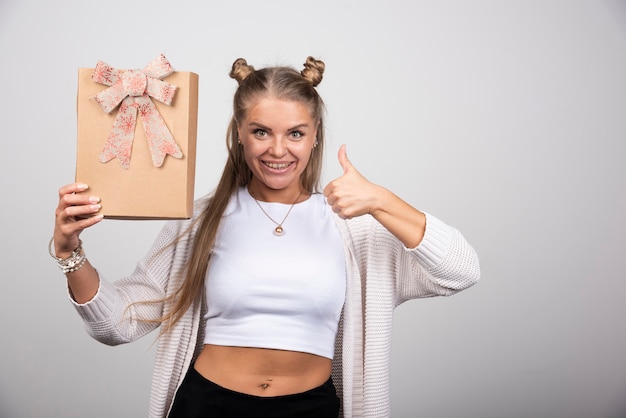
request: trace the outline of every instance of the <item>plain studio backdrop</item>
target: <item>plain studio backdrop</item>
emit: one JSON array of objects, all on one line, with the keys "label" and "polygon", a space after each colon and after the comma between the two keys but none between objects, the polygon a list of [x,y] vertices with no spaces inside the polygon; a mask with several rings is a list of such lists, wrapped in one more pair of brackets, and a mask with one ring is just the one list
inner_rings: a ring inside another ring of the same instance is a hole
[{"label": "plain studio backdrop", "polygon": [[[393,344],[392,395],[393,417],[469,418],[623,418],[626,414],[626,270],[626,5],[625,1],[542,0],[520,1],[382,1],[322,0],[314,2],[241,0],[235,1],[56,1],[0,0],[2,255],[0,289],[0,416],[4,418],[43,417],[146,417],[156,333],[132,344],[110,348],[89,338],[67,297],[64,279],[47,252],[59,187],[75,179],[77,70],[102,60],[118,68],[140,68],[163,52],[178,70],[198,72],[200,81],[196,198],[213,190],[226,158],[224,140],[236,82],[227,76],[233,61],[242,56],[258,68],[281,63],[299,68],[309,54],[326,61],[327,70],[319,90],[328,108],[325,182],[342,174],[335,154],[343,142],[355,167],[373,182],[384,185],[421,210],[428,211],[461,230],[481,256],[482,282],[457,296],[407,302],[396,310]],[[83,235],[87,255],[109,281],[129,274],[150,246],[163,221],[105,221]]]}]

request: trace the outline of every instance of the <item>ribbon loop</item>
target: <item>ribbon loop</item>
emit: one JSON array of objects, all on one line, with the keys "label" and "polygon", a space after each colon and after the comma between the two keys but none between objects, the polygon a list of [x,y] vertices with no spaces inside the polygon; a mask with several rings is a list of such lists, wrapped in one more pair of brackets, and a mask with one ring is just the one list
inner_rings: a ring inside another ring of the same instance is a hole
[{"label": "ribbon loop", "polygon": [[171,104],[177,87],[161,79],[175,72],[166,57],[162,54],[150,62],[143,70],[118,70],[101,61],[98,62],[92,76],[93,81],[110,86],[96,95],[95,99],[105,112],[109,113],[119,106],[118,112],[100,157],[100,161],[104,163],[117,157],[123,169],[129,168],[137,116],[137,112],[141,118],[153,163],[157,167],[161,167],[167,154],[177,158],[182,158],[183,154],[151,99],[151,97],[167,105]]}]

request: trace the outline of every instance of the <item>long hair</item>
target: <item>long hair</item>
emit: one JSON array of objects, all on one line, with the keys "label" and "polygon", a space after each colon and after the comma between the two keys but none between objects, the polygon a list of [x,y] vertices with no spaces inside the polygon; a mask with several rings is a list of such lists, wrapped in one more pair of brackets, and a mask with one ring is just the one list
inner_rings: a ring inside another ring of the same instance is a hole
[{"label": "long hair", "polygon": [[226,141],[228,156],[220,181],[198,219],[199,224],[195,236],[191,254],[185,270],[182,285],[173,296],[173,309],[160,321],[167,325],[166,330],[175,324],[185,313],[199,293],[204,291],[205,279],[218,228],[231,196],[238,188],[247,186],[253,175],[245,160],[243,150],[239,143],[238,124],[245,119],[249,110],[260,97],[269,97],[303,103],[308,109],[313,120],[318,123],[316,140],[317,146],[313,148],[310,159],[300,178],[302,189],[310,193],[320,191],[320,184],[324,145],[324,127],[323,122],[324,104],[315,87],[321,82],[325,66],[323,62],[308,56],[301,73],[290,67],[272,67],[256,70],[242,58],[236,59],[229,75],[240,83],[233,98],[233,115],[227,130]]}]

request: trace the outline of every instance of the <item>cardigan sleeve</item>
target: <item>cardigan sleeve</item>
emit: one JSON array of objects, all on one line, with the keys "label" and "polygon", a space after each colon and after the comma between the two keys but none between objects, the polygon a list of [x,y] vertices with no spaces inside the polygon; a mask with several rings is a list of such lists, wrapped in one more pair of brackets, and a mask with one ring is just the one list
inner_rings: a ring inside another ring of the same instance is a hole
[{"label": "cardigan sleeve", "polygon": [[476,252],[459,231],[430,214],[426,214],[426,230],[423,238],[419,245],[412,249],[407,248],[392,234],[371,216],[362,216],[347,221],[351,245],[354,252],[361,278],[365,280],[368,289],[376,289],[377,295],[388,295],[396,306],[409,299],[451,295],[471,286],[479,280],[480,268]]},{"label": "cardigan sleeve", "polygon": [[181,266],[185,264],[180,259],[186,259],[191,234],[185,234],[184,225],[190,221],[169,221],[163,228],[147,254],[139,263],[131,275],[113,282],[109,282],[101,276],[99,288],[93,299],[81,305],[70,299],[82,319],[87,332],[95,339],[107,345],[116,345],[133,341],[157,328],[163,313],[164,300],[168,295],[173,282],[177,282],[182,271]]},{"label": "cardigan sleeve", "polygon": [[402,248],[402,254],[398,258],[400,265],[398,269],[400,274],[396,278],[398,304],[409,299],[433,296],[448,296],[470,287],[479,281],[480,275],[480,267],[477,253],[474,249],[458,230],[448,225],[432,215],[426,213],[426,229],[424,237],[418,246],[413,249]]}]

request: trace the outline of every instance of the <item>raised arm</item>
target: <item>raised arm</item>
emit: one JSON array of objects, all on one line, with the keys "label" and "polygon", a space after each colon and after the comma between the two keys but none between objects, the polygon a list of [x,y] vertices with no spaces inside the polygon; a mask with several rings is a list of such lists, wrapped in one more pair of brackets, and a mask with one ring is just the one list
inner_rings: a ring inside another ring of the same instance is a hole
[{"label": "raised arm", "polygon": [[[59,202],[56,210],[53,243],[51,250],[52,255],[60,259],[60,265],[65,260],[70,260],[74,251],[78,249],[80,244],[80,235],[83,230],[94,225],[102,220],[104,216],[96,214],[100,209],[100,198],[87,194],[88,186],[81,183],[74,183],[59,188]],[[72,296],[77,303],[82,304],[91,300],[97,293],[99,286],[99,279],[98,274],[92,265],[85,259],[84,264],[74,272],[70,267],[66,273],[69,288]]]}]

